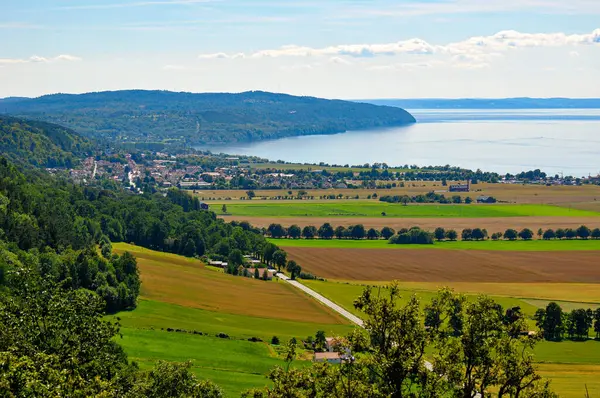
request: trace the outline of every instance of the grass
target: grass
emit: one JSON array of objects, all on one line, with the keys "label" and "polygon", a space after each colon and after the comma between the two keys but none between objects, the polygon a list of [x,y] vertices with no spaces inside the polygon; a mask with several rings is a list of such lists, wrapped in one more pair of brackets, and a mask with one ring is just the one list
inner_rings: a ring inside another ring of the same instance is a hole
[{"label": "grass", "polygon": [[142,330],[125,328],[123,332],[123,337],[119,342],[126,350],[131,360],[137,361],[142,369],[150,368],[159,360],[179,362],[184,358],[192,362],[192,370],[199,378],[212,380],[223,389],[228,397],[239,397],[242,391],[258,386],[266,385],[268,381],[265,376],[271,368],[277,365],[283,365],[283,361],[272,356],[268,344],[223,339],[182,333],[169,332],[157,330]]},{"label": "grass", "polygon": [[[283,343],[294,337],[301,339],[313,334],[322,329],[329,335],[345,335],[353,329],[348,321],[300,291],[283,282],[272,281],[268,282],[227,275],[208,268],[200,261],[166,253],[158,252],[131,245],[119,243],[113,246],[116,252],[129,251],[137,257],[142,283],[142,290],[137,309],[119,314],[123,337],[120,341],[130,358],[138,362],[142,368],[150,368],[158,359],[180,362],[192,360],[193,370],[199,377],[211,379],[223,388],[227,397],[239,397],[241,392],[252,387],[261,387],[268,384],[265,374],[274,366],[283,362],[274,357],[272,348],[267,344],[247,342],[248,337],[257,337],[268,342],[275,334]],[[166,332],[167,328],[201,332],[213,337],[201,336],[188,333]],[[227,333],[231,339],[219,339],[213,336],[219,333]]]},{"label": "grass", "polygon": [[[222,313],[187,307],[151,300],[141,300],[134,311],[119,313],[120,323],[126,328],[149,329],[158,329],[177,328],[191,331],[195,330],[213,335],[223,332],[228,334],[231,338],[244,339],[252,337],[257,337],[269,342],[272,336],[277,335],[282,341],[286,341],[293,337],[304,338],[309,335],[314,335],[316,331],[323,330],[330,334],[338,335],[348,333],[353,327],[349,325],[310,323],[268,318],[262,318],[244,315]],[[268,307],[269,303],[256,303]]]},{"label": "grass", "polygon": [[333,239],[329,240],[319,239],[270,239],[271,242],[281,247],[319,248],[358,249],[430,249],[455,250],[481,250],[504,251],[600,251],[600,240],[559,240],[503,241],[505,240],[497,241],[490,240],[480,241],[449,241],[435,242],[431,245],[398,245],[390,244],[385,240],[345,240]]},{"label": "grass", "polygon": [[597,212],[547,205],[532,204],[458,205],[441,205],[437,204],[427,205],[417,205],[413,204],[406,206],[373,201],[358,201],[353,201],[337,203],[317,202],[312,203],[308,201],[284,203],[268,203],[264,201],[258,201],[251,203],[227,203],[228,214],[234,217],[246,216],[255,217],[382,217],[382,212],[386,212],[386,217],[411,218],[437,218],[441,217],[464,218],[488,217],[551,216],[567,217],[572,216],[600,216]]},{"label": "grass", "polygon": [[555,390],[559,392],[561,397],[566,398],[580,398],[586,396],[586,386],[590,394],[590,397],[596,397],[600,396],[600,364],[591,365],[569,364],[569,366],[565,366],[561,364],[538,364],[539,373],[545,377],[551,379],[551,387]]},{"label": "grass", "polygon": [[[353,302],[363,291],[366,286],[357,284],[329,282],[303,280],[302,283],[325,296],[358,316],[363,314],[354,308]],[[437,289],[431,290],[423,290],[405,289],[404,284],[400,283],[400,288],[401,297],[398,303],[401,305],[406,304],[415,293],[424,307],[436,295]],[[492,296],[493,299],[505,308],[519,306],[526,315],[532,316],[538,307],[517,298],[500,296]],[[387,294],[385,287],[381,288],[381,285],[373,285],[375,294]],[[478,295],[470,294],[468,298],[473,299]]]},{"label": "grass", "polygon": [[172,254],[158,252],[119,242],[113,246],[116,252],[129,251],[136,256],[140,270],[142,285],[141,297],[150,300],[178,305],[184,307],[202,309],[224,314],[236,314],[260,318],[324,324],[347,324],[346,320],[336,313],[311,299],[306,295],[289,285],[279,280],[265,281],[232,276],[209,269],[200,261]]}]

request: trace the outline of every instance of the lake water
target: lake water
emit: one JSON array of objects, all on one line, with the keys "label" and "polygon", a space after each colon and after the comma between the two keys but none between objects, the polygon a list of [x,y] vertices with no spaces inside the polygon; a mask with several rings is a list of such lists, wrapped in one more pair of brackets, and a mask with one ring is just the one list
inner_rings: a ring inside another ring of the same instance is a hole
[{"label": "lake water", "polygon": [[258,156],[264,158],[302,163],[357,164],[381,162],[396,166],[405,164],[422,166],[447,164],[472,169],[512,173],[539,168],[549,173],[578,176],[597,175],[600,171],[600,109],[577,109],[555,110],[418,110],[410,111],[419,123],[404,127],[345,132],[340,134],[304,136],[222,146],[201,147],[219,153]]}]

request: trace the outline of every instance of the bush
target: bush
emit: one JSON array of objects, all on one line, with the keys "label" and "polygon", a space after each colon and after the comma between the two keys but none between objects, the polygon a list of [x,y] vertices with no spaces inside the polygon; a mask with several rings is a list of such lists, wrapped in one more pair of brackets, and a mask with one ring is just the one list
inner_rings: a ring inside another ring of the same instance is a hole
[{"label": "bush", "polygon": [[277,336],[273,336],[271,340],[271,344],[274,345],[279,345],[280,343],[280,341],[278,337]]},{"label": "bush", "polygon": [[417,227],[413,227],[408,231],[404,233],[400,233],[389,240],[390,244],[433,244],[433,236],[432,234]]},{"label": "bush", "polygon": [[229,339],[229,335],[228,335],[224,333],[220,333],[216,335],[216,337],[224,339]]}]

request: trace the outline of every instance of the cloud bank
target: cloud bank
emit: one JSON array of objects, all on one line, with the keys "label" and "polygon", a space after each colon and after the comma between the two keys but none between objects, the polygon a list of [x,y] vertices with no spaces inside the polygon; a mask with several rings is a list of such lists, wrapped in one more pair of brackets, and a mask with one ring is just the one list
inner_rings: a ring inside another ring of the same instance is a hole
[{"label": "cloud bank", "polygon": [[572,46],[600,44],[600,28],[589,33],[568,35],[562,32],[554,33],[524,33],[512,30],[501,31],[491,36],[475,36],[459,42],[449,43],[444,45],[434,44],[418,38],[414,38],[393,43],[359,44],[340,45],[317,48],[294,45],[288,45],[275,49],[268,49],[250,53],[227,54],[222,52],[210,54],[200,54],[199,59],[267,58],[292,57],[318,57],[322,56],[342,58],[342,57],[361,58],[368,58],[384,56],[394,56],[406,54],[427,55],[439,54],[454,57],[456,61],[485,63],[489,59],[502,53],[516,49],[529,48]]}]

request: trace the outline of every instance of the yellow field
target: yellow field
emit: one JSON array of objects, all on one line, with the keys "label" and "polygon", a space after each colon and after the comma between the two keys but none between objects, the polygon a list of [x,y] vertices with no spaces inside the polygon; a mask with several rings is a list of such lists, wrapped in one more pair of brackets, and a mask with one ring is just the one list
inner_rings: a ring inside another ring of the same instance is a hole
[{"label": "yellow field", "polygon": [[[494,196],[500,201],[515,203],[554,204],[595,211],[600,210],[600,186],[591,185],[577,186],[558,186],[503,184],[480,183],[472,186],[472,191],[467,193],[455,193],[447,192],[447,187],[442,186],[440,182],[416,181],[414,182],[405,182],[405,186],[388,189],[321,189],[305,190],[308,196],[313,196],[317,199],[323,195],[341,195],[353,198],[358,195],[360,199],[365,199],[376,192],[378,196],[391,195],[407,195],[412,196],[426,193],[430,191],[438,191],[448,196],[459,195],[463,197],[469,196],[475,198],[480,195]],[[200,189],[195,191],[195,195],[210,200],[220,201],[237,200],[246,197],[246,190],[204,190]],[[280,196],[288,196],[288,188],[278,190],[255,190],[256,196],[253,201]],[[292,192],[292,196],[296,196],[299,190],[295,188]]]},{"label": "yellow field", "polygon": [[[442,283],[432,282],[401,282],[401,287],[408,290],[435,291],[442,287],[449,287],[458,292],[474,294],[483,294],[495,296],[501,296],[530,299],[551,300],[568,302],[600,304],[600,284],[570,283],[482,283],[460,282],[446,282]],[[390,282],[375,282],[371,281],[359,282],[353,281],[349,283],[357,283],[373,285],[385,285]]]},{"label": "yellow field", "polygon": [[219,312],[257,317],[326,324],[348,324],[346,320],[336,313],[321,305],[298,290],[278,280],[268,282],[229,275],[207,269],[202,262],[171,254],[158,252],[127,244],[117,243],[113,247],[118,254],[128,250],[137,258],[142,284],[141,298],[150,300]]},{"label": "yellow field", "polygon": [[552,380],[551,385],[553,390],[559,392],[561,398],[581,398],[586,397],[586,385],[591,398],[600,397],[600,365],[576,364],[538,364],[539,371],[542,376]]}]

